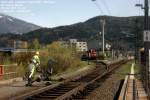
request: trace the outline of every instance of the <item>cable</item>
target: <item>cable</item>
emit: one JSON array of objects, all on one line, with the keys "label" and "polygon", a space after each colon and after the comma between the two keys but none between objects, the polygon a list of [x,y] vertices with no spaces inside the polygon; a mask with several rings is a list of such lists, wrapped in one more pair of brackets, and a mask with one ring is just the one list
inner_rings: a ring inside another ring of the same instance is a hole
[{"label": "cable", "polygon": [[111,12],[106,2],[104,1],[106,0],[101,0],[101,1],[104,5],[109,15],[111,15]]},{"label": "cable", "polygon": [[102,14],[104,14],[103,10],[102,10],[100,5],[98,4],[96,0],[92,0],[99,10]]},{"label": "cable", "polygon": [[[139,16],[143,15],[141,13],[141,8],[139,8]],[[138,0],[138,3],[141,4],[142,4],[141,0]]]}]

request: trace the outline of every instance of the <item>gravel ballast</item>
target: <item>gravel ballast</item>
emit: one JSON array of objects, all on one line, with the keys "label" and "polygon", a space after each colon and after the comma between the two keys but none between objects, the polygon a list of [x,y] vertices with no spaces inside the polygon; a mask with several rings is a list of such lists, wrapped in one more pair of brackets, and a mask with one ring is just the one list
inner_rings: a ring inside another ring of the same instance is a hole
[{"label": "gravel ballast", "polygon": [[[116,94],[119,95],[117,94],[120,87],[119,87],[121,82],[125,77],[126,74],[129,73],[130,69],[131,62],[127,63],[127,64],[122,66],[116,70],[116,71],[109,75],[108,76],[103,82],[100,82],[101,85],[90,93],[87,97],[86,95],[86,100],[116,100]],[[123,70],[127,70],[125,71],[123,73]]]}]

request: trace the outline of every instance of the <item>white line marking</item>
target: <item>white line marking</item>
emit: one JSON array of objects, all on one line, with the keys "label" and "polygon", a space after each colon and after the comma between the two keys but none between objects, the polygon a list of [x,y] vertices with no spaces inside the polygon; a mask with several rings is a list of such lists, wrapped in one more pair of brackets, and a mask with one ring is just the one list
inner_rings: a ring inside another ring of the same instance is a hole
[{"label": "white line marking", "polygon": [[130,79],[134,79],[134,74],[133,76],[134,72],[134,69],[135,63],[132,63],[131,70],[130,74],[133,74],[129,76],[131,77],[130,78]]}]

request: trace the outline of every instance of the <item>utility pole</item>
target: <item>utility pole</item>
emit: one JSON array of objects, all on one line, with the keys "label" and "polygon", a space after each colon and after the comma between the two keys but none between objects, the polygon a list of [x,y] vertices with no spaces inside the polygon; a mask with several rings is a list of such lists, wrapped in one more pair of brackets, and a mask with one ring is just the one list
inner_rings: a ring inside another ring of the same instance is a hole
[{"label": "utility pole", "polygon": [[142,8],[143,9],[144,9],[144,30],[143,35],[144,49],[144,55],[145,61],[144,62],[143,73],[142,71],[143,75],[142,73],[145,88],[149,94],[150,90],[150,86],[149,88],[150,83],[149,85],[150,79],[150,63],[149,65],[150,61],[150,35],[148,17],[149,19],[149,9],[148,0],[144,0],[144,8],[143,5],[141,4],[136,4],[136,6],[138,6]]},{"label": "utility pole", "polygon": [[148,21],[149,13],[149,9],[148,0],[145,0],[144,5],[144,31],[143,35],[144,39],[143,38],[144,42],[144,54],[145,60],[144,67],[145,65],[144,70],[144,81],[145,87],[148,93],[150,92],[150,86],[149,88],[150,83],[149,85],[150,79],[150,63],[149,65],[150,61],[150,57],[149,59],[150,55],[150,36],[149,25]]},{"label": "utility pole", "polygon": [[145,24],[144,29],[144,46],[145,50],[144,48],[144,53],[146,61],[145,62],[145,76],[146,80],[145,81],[145,86],[147,87],[145,87],[147,91],[148,93],[150,89],[149,86],[149,81],[150,83],[149,77],[149,72],[150,74],[149,70],[150,70],[149,62],[150,64],[149,59],[150,61],[149,56],[150,43],[150,39],[148,38],[150,34],[150,32],[148,26],[149,26],[148,23],[149,25],[148,21],[149,11],[148,0],[145,0],[145,4],[143,5],[145,5],[144,10],[145,11],[144,16],[145,14],[144,23],[145,23],[144,26]]},{"label": "utility pole", "polygon": [[[105,52],[105,38],[104,34],[105,30],[105,21],[104,17],[101,21],[100,19],[100,23],[102,23],[102,51],[104,55]],[[102,11],[100,7],[96,2],[96,0],[92,0],[90,1],[95,2],[95,4],[98,8],[100,11],[101,13]]]},{"label": "utility pole", "polygon": [[102,23],[102,47],[103,55],[105,52],[105,39],[104,41],[105,35],[104,36],[105,30],[105,19],[103,19],[99,21]]},{"label": "utility pole", "polygon": [[148,21],[149,11],[148,0],[145,0],[145,9],[144,7],[145,13],[144,23],[145,22],[144,30],[148,30],[149,24],[148,26]]}]

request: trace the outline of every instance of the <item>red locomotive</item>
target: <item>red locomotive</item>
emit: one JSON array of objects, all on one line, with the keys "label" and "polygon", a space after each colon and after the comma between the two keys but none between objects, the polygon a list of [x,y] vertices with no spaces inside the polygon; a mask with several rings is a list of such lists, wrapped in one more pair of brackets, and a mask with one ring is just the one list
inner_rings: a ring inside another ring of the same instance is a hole
[{"label": "red locomotive", "polygon": [[90,49],[88,52],[88,59],[92,60],[96,60],[97,56],[97,53],[95,49]]},{"label": "red locomotive", "polygon": [[98,56],[97,53],[98,52],[94,49],[91,49],[87,51],[87,52],[82,55],[81,59],[84,60],[96,60]]}]

